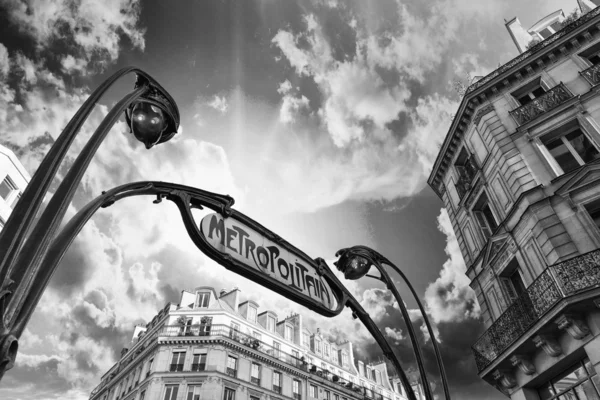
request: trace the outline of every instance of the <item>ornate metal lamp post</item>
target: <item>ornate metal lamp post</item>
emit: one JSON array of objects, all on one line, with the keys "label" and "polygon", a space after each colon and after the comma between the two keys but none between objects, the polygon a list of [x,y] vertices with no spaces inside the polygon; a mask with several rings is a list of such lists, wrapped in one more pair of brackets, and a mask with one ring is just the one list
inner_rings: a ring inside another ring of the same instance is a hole
[{"label": "ornate metal lamp post", "polygon": [[[88,98],[69,122],[41,163],[11,214],[0,235],[0,378],[13,366],[18,349],[18,340],[39,300],[54,269],[45,266],[45,260],[54,237],[85,171],[98,148],[123,111],[131,131],[138,140],[144,143],[147,149],[171,139],[178,130],[180,118],[176,103],[161,85],[146,73],[134,67],[128,67],[118,71],[101,84]],[[126,95],[110,110],[84,147],[63,179],[38,221],[34,225],[34,218],[63,159],[81,127],[102,95],[121,77],[131,72],[136,73],[137,77],[134,90]]]},{"label": "ornate metal lamp post", "polygon": [[[401,276],[408,286],[418,305],[428,330],[433,346],[441,376],[444,391],[446,399],[450,399],[448,384],[441,354],[430,323],[424,308],[415,291],[403,272],[388,259],[376,251],[366,246],[356,246],[339,250],[336,254],[339,258],[335,264],[339,271],[343,272],[346,279],[356,280],[366,276],[382,281],[393,294],[397,301],[406,324],[409,335],[421,377],[426,398],[432,400],[433,398],[424,365],[424,360],[422,350],[417,340],[414,328],[411,321],[407,310],[398,290],[383,265],[388,265]],[[380,276],[367,275],[372,266],[379,270]]]}]

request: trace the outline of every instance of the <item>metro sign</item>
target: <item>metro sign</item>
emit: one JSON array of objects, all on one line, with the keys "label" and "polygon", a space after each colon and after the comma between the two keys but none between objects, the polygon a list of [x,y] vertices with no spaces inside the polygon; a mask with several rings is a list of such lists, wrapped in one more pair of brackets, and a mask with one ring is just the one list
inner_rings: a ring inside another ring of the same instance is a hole
[{"label": "metro sign", "polygon": [[[231,216],[224,218],[219,213],[211,213],[203,218],[200,223],[200,231],[202,236],[211,247],[234,260],[237,268],[229,268],[287,297],[324,315],[337,315],[341,310],[339,299],[317,263],[282,239],[278,240],[274,234],[257,224],[262,233]],[[267,236],[274,238],[277,242],[268,238]]]}]

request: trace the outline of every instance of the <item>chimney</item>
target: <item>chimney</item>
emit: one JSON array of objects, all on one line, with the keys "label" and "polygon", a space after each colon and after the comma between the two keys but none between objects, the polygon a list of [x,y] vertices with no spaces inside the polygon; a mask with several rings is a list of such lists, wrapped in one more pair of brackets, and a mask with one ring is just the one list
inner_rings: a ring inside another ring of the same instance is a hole
[{"label": "chimney", "polygon": [[533,39],[532,35],[525,30],[522,26],[518,18],[516,17],[506,23],[505,25],[511,36],[519,52],[522,53],[526,51],[528,43]]},{"label": "chimney", "polygon": [[593,10],[596,6],[591,0],[577,0],[579,8],[581,12],[581,14],[585,14],[588,12]]}]

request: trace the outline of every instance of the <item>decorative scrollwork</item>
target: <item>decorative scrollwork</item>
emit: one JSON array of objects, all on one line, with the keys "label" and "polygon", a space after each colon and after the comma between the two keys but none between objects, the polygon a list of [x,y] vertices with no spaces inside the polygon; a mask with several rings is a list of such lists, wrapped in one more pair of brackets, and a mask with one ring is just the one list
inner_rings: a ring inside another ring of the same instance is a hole
[{"label": "decorative scrollwork", "polygon": [[536,118],[540,115],[556,107],[573,97],[572,93],[561,83],[550,90],[543,95],[520,107],[510,112],[511,115],[520,126]]}]

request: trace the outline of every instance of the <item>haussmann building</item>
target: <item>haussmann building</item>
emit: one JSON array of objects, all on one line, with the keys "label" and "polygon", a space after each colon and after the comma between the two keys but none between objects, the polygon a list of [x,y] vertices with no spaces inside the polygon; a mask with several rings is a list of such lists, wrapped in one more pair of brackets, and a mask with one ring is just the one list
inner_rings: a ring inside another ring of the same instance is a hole
[{"label": "haussmann building", "polygon": [[554,12],[527,29],[515,18],[505,24],[520,54],[485,77],[477,77],[467,89],[438,155],[428,182],[442,200],[449,215],[467,267],[467,274],[480,306],[485,332],[472,346],[479,376],[511,399],[528,400],[573,400],[600,399],[600,48],[600,7],[588,0],[576,2],[582,12],[579,18],[566,18],[562,10]]},{"label": "haussmann building", "polygon": [[[397,377],[388,375],[385,362],[365,363],[355,360],[352,342],[337,342],[328,340],[319,330],[312,332],[303,325],[302,315],[296,314],[283,317],[270,310],[260,310],[259,305],[252,300],[240,302],[239,289],[215,291],[212,287],[199,287],[193,290],[183,290],[178,305],[168,303],[148,324],[135,327],[131,343],[122,350],[120,360],[104,374],[99,385],[92,392],[89,400],[344,400],[406,400],[405,392]],[[424,399],[420,384],[414,384],[412,388],[420,399]]]}]

